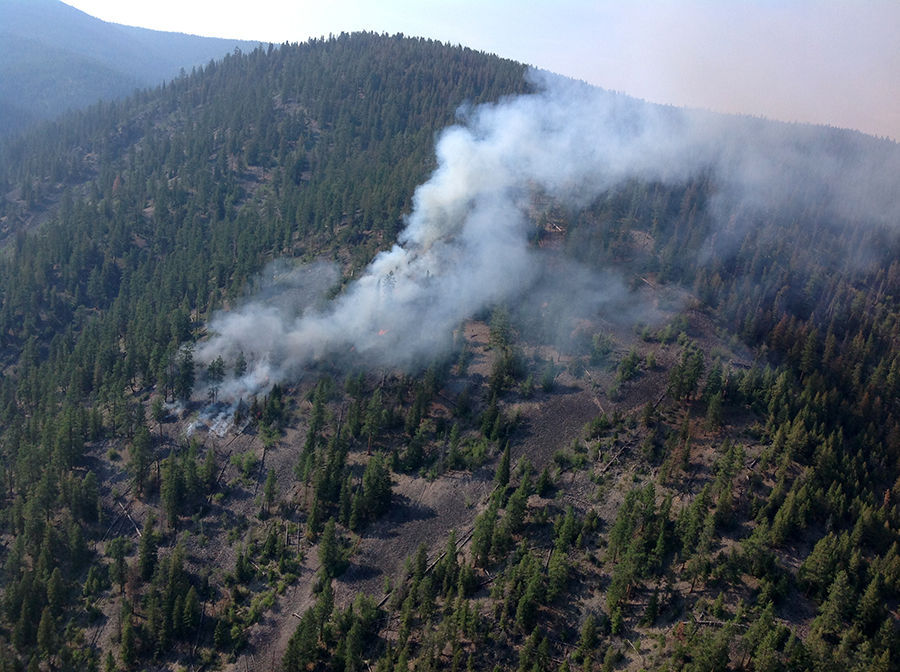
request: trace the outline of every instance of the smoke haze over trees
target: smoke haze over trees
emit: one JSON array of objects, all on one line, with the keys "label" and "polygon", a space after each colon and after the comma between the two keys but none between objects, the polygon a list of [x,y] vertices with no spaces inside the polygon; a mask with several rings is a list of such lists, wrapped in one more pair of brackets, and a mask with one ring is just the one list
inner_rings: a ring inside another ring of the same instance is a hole
[{"label": "smoke haze over trees", "polygon": [[[234,398],[243,397],[299,373],[304,366],[324,357],[334,358],[353,351],[366,366],[419,367],[448,348],[452,331],[464,320],[495,303],[516,302],[531,292],[548,258],[531,248],[534,225],[527,217],[537,194],[580,208],[630,180],[676,186],[704,177],[710,184],[709,235],[716,254],[729,253],[721,239],[745,237],[766,210],[802,213],[814,207],[834,217],[834,226],[886,227],[895,233],[900,211],[895,189],[900,160],[896,147],[864,136],[659,107],[534,71],[527,74],[534,93],[458,110],[458,123],[442,132],[436,146],[437,168],[427,182],[418,187],[398,242],[382,253],[330,303],[320,302],[335,275],[320,268],[268,272],[267,291],[293,297],[291,304],[276,305],[269,300],[251,298],[236,310],[217,315],[209,326],[214,335],[197,350],[202,362],[247,355],[251,366],[245,380],[228,385]],[[556,268],[559,297],[574,305],[571,318],[596,313],[605,303],[607,312],[621,313],[622,282],[610,275],[590,277],[574,266]],[[868,264],[876,249],[839,250],[833,262]],[[299,276],[319,284],[317,291],[292,284]],[[642,321],[635,310],[628,319]]]}]

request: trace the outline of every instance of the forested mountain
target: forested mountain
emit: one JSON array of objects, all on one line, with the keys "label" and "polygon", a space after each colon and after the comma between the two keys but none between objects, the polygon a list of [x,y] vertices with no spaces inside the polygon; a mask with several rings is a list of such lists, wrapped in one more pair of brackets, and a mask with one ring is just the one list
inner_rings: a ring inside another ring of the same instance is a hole
[{"label": "forested mountain", "polygon": [[256,43],[202,37],[148,30],[103,22],[57,0],[1,0],[0,5],[0,136],[25,127],[28,123],[57,116],[67,110],[85,107],[102,99],[109,100],[124,97],[138,88],[153,86],[178,75],[179,71],[220,58],[238,48],[250,51]]},{"label": "forested mountain", "polygon": [[[331,259],[305,272],[328,286],[324,300],[349,293],[377,251],[388,250],[433,192],[415,191],[439,165],[446,176],[449,146],[433,151],[438,132],[461,117],[477,141],[513,125],[503,114],[539,87],[520,64],[423,39],[357,34],[230,55],[149,91],[77,112],[0,146],[0,441],[2,562],[1,669],[174,669],[180,667],[305,670],[512,669],[893,669],[897,666],[900,581],[900,239],[890,179],[860,185],[861,165],[895,165],[898,147],[850,132],[728,119],[724,137],[789,145],[780,181],[759,197],[733,201],[725,163],[675,175],[651,170],[612,183],[588,200],[564,198],[585,176],[571,173],[556,193],[530,178],[505,192],[522,207],[528,261],[548,260],[524,300],[497,299],[464,318],[433,358],[400,368],[351,348],[259,384],[258,393],[226,404],[227,383],[248,373],[245,356],[199,359],[215,314],[242,306],[252,288],[269,315],[285,297],[269,289],[289,279],[298,293],[312,283],[296,264]],[[609,295],[607,310],[579,313],[571,327],[561,307],[582,303],[570,287],[601,272]],[[628,134],[645,110],[642,103],[603,93]],[[837,181],[804,180],[803,156],[828,157]],[[479,120],[477,109],[494,110],[504,122],[495,130]],[[466,214],[493,199],[463,199]],[[381,297],[403,280],[386,273]],[[261,341],[270,321],[251,325]]]}]

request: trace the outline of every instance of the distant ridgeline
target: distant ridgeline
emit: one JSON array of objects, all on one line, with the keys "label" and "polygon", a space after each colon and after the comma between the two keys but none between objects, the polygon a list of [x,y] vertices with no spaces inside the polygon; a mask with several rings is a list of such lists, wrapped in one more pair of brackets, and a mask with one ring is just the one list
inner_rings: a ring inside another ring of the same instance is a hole
[{"label": "distant ridgeline", "polygon": [[[396,240],[412,207],[413,192],[435,169],[434,137],[457,119],[458,109],[535,91],[521,64],[433,41],[362,33],[228,55],[156,88],[68,114],[0,145],[0,526],[6,545],[0,622],[0,669],[20,669],[41,657],[54,665],[99,664],[109,652],[126,667],[191,655],[192,643],[231,652],[244,631],[234,609],[202,621],[197,599],[213,601],[213,588],[181,568],[175,528],[192,503],[209,501],[216,483],[215,454],[205,476],[185,467],[197,487],[179,501],[171,489],[178,460],[156,448],[164,464],[158,498],[143,491],[162,401],[189,401],[197,379],[188,344],[200,340],[214,311],[237,304],[254,276],[274,259],[335,259],[347,281]],[[603,619],[578,642],[579,623],[566,624],[547,637],[531,636],[537,608],[565,592],[565,569],[548,597],[539,575],[546,558],[515,551],[535,580],[503,574],[496,593],[510,604],[459,623],[474,652],[493,652],[489,637],[509,637],[496,655],[501,669],[517,669],[519,651],[534,652],[541,670],[560,660],[602,660],[599,636],[610,651],[639,623],[630,598],[640,581],[695,587],[738,601],[730,588],[746,575],[757,588],[748,603],[719,605],[718,629],[670,632],[678,666],[708,653],[709,669],[761,660],[799,660],[797,669],[820,669],[850,659],[862,670],[900,659],[895,618],[900,588],[900,242],[896,208],[874,218],[863,205],[840,209],[846,190],[885,203],[884,184],[854,184],[856,164],[897,166],[898,146],[847,131],[732,119],[741,132],[785,139],[798,156],[826,150],[836,180],[808,193],[801,178],[774,199],[740,197],[710,169],[672,181],[636,176],[586,202],[568,203],[534,194],[528,242],[555,248],[591,268],[616,268],[631,285],[672,285],[691,292],[691,304],[760,364],[723,382],[716,404],[757,419],[753,435],[768,446],[753,493],[734,513],[753,535],[734,542],[728,566],[691,555],[706,535],[719,535],[726,505],[709,491],[675,523],[675,512],[630,497],[615,552],[633,561],[640,551],[629,540],[658,531],[659,552],[618,582]],[[361,629],[362,612],[305,624],[285,663],[286,669],[327,669],[345,627],[370,660],[442,655],[431,629],[450,608],[468,610],[476,569],[505,566],[488,541],[478,538],[480,553],[458,595],[455,580],[412,595],[447,607],[402,622],[412,645],[399,652]],[[113,543],[104,535],[126,493],[168,523],[169,536],[150,519],[140,540]],[[84,631],[101,618],[100,599],[121,599],[120,637],[85,642]],[[772,642],[764,629],[787,596],[802,594],[812,607],[793,624],[780,610]],[[591,526],[561,519],[551,569]],[[287,408],[278,385],[253,411],[280,429]],[[685,418],[713,401],[672,388]],[[369,478],[383,508],[387,465],[379,457]],[[528,488],[487,510],[527,509]],[[156,542],[171,544],[167,575],[155,564]],[[408,432],[414,436],[428,407],[417,396]],[[502,421],[502,379],[485,405]],[[254,563],[241,550],[235,582],[252,574]],[[320,424],[330,392],[322,384],[313,401]],[[517,626],[511,588],[530,599]],[[380,415],[364,423],[376,439],[385,422]],[[0,112],[29,117],[0,97]],[[455,556],[435,569],[457,576]],[[346,388],[362,409],[361,383]],[[665,447],[688,445],[675,429]],[[366,628],[374,628],[374,605],[366,605]],[[246,479],[255,473],[250,461],[239,465]],[[321,533],[334,544],[334,520]],[[329,447],[328,460],[341,457],[340,445]],[[643,105],[624,99],[623,114]],[[508,455],[500,492],[510,480]],[[103,472],[121,480],[97,483]]]},{"label": "distant ridgeline", "polygon": [[155,31],[103,22],[57,0],[0,0],[0,137],[19,130],[36,121],[53,118],[68,110],[83,108],[98,101],[122,98],[140,88],[154,86],[177,76],[180,70],[189,70],[238,49],[252,50],[258,43]]}]

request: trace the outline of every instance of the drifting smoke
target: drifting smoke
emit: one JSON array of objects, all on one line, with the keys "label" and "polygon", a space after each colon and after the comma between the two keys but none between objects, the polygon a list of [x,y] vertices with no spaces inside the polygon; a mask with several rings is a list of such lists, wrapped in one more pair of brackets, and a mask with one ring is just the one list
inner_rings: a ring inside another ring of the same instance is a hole
[{"label": "drifting smoke", "polygon": [[[537,191],[577,208],[624,181],[638,179],[678,184],[703,171],[715,174],[720,210],[733,210],[735,202],[759,207],[789,198],[801,187],[830,206],[858,216],[863,201],[835,184],[866,184],[867,207],[889,218],[897,215],[893,178],[872,181],[871,174],[854,174],[857,164],[844,148],[811,152],[799,127],[688,111],[648,104],[564,79],[531,73],[537,93],[461,110],[459,123],[443,132],[436,146],[438,169],[414,194],[413,209],[395,246],[377,255],[362,275],[332,301],[323,301],[328,289],[338,281],[337,269],[323,264],[300,269],[269,269],[270,281],[239,309],[217,315],[209,326],[212,336],[197,348],[197,360],[208,363],[220,355],[230,363],[243,351],[249,365],[246,376],[224,384],[220,396],[233,399],[260,391],[319,360],[339,358],[349,352],[370,366],[407,367],[429,359],[447,345],[452,331],[463,321],[491,304],[511,300],[528,292],[542,272],[543,254],[528,245],[530,199]],[[578,292],[596,307],[611,296],[624,294],[620,281],[578,273]],[[897,168],[896,152],[888,153]]]}]

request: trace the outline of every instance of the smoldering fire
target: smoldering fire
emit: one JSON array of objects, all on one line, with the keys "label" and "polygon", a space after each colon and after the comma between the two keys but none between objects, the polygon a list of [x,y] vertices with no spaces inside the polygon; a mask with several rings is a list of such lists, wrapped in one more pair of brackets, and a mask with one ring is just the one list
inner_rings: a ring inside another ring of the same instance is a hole
[{"label": "smoldering fire", "polygon": [[[897,206],[883,175],[893,171],[836,155],[832,147],[785,141],[803,135],[803,128],[652,105],[543,73],[529,73],[536,92],[459,111],[459,123],[443,131],[435,148],[439,167],[414,193],[412,210],[396,244],[376,256],[362,275],[330,302],[323,298],[340,276],[334,265],[320,263],[301,268],[283,268],[236,309],[218,314],[209,323],[210,338],[197,346],[196,359],[205,364],[220,356],[232,362],[242,351],[249,365],[245,374],[223,381],[219,398],[234,400],[265,390],[271,384],[296,376],[311,363],[352,350],[359,361],[374,366],[407,367],[430,358],[448,345],[451,332],[464,320],[494,302],[513,302],[530,293],[545,257],[528,243],[528,196],[535,188],[564,203],[583,205],[625,180],[683,181],[703,170],[716,174],[717,198],[708,206],[724,217],[739,204],[755,207],[790,197],[797,175],[834,209],[865,217],[896,218]],[[624,293],[622,283],[609,276],[585,275],[583,269],[571,274],[580,281],[566,297],[576,310],[597,311],[608,298]],[[865,198],[841,186],[848,183],[869,184]]]}]

